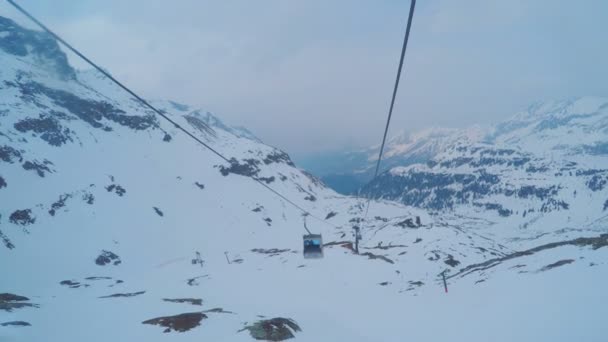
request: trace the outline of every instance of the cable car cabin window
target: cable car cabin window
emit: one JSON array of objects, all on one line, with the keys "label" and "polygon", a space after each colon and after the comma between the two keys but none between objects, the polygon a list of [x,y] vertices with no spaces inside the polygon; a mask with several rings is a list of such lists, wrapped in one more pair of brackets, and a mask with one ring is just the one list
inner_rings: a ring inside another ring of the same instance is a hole
[{"label": "cable car cabin window", "polygon": [[304,258],[323,258],[323,245],[322,236],[319,234],[311,234],[309,235],[304,235],[303,239],[304,245],[304,251],[303,249]]}]

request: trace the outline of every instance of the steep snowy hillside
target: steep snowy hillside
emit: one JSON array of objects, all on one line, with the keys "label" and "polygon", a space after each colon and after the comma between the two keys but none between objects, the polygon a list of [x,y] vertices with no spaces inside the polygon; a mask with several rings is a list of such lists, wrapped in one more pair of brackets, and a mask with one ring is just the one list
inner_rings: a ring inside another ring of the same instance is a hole
[{"label": "steep snowy hillside", "polygon": [[[169,101],[154,102],[177,123],[232,160],[227,163],[142,106],[99,74],[74,70],[56,43],[44,34],[24,29],[0,16],[0,275],[0,341],[227,341],[282,340],[294,337],[300,341],[363,341],[444,340],[448,337],[473,341],[537,340],[540,335],[552,341],[602,340],[601,322],[608,312],[602,302],[608,299],[602,285],[605,280],[608,235],[601,235],[601,225],[583,227],[576,224],[560,232],[533,221],[528,228],[501,226],[504,231],[494,230],[492,214],[473,205],[472,211],[437,213],[388,201],[373,201],[367,221],[362,221],[364,202],[357,198],[340,196],[313,177],[295,167],[286,153],[264,144],[246,130],[227,126],[207,112]],[[253,180],[263,182],[321,219],[306,218],[307,227],[325,238],[325,259],[311,260],[302,258],[303,213]],[[504,180],[546,189],[549,179],[529,180],[515,173]],[[352,226],[364,228],[360,255],[353,253]],[[497,203],[520,216],[523,209],[489,196],[479,203]],[[507,163],[527,157],[523,151],[500,157]],[[445,153],[467,153],[483,161],[486,152],[468,150]],[[549,199],[572,201],[551,192],[541,200],[552,205]],[[445,295],[440,273],[446,271],[450,294]],[[473,195],[498,196],[491,185],[487,194],[471,188]],[[460,196],[454,193],[454,202],[437,202],[447,206],[460,205]],[[534,192],[529,194],[532,208],[541,205]],[[530,159],[527,163],[542,169],[544,162]],[[558,201],[552,212],[564,215]],[[429,196],[420,203],[437,203]],[[604,193],[603,184],[592,200]],[[556,302],[569,310],[559,311]]]}]

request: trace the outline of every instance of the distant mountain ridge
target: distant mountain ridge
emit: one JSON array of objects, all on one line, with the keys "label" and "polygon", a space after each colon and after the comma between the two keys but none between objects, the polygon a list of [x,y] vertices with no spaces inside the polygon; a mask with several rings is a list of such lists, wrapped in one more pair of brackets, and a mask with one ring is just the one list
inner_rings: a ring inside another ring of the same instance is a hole
[{"label": "distant mountain ridge", "polygon": [[[608,119],[604,111],[608,105],[608,99],[593,97],[585,97],[576,99],[538,103],[533,105],[509,119],[496,125],[487,127],[477,126],[463,129],[433,128],[410,134],[401,131],[387,141],[381,167],[384,172],[393,168],[425,163],[458,146],[469,146],[477,144],[495,145],[535,154],[540,157],[557,158],[583,153],[598,156],[606,155],[608,150]],[[378,152],[379,145],[362,150],[338,152],[305,159],[301,164],[323,179],[330,186],[343,193],[354,193],[371,180]]]}]

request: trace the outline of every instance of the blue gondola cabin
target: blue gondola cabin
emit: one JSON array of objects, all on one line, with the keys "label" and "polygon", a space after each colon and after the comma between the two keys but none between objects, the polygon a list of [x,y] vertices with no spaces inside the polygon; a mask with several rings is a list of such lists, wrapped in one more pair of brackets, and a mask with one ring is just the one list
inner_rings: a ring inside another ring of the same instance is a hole
[{"label": "blue gondola cabin", "polygon": [[314,259],[323,258],[323,246],[322,235],[318,234],[303,235],[304,251],[303,249],[304,258],[309,258]]}]

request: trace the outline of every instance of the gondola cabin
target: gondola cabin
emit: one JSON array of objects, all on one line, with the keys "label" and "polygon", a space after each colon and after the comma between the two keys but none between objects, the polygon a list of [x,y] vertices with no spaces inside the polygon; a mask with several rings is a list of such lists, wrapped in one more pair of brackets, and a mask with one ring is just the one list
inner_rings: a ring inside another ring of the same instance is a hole
[{"label": "gondola cabin", "polygon": [[304,247],[303,252],[304,258],[314,259],[323,258],[323,245],[322,236],[319,234],[310,234],[308,235],[304,235],[303,238]]}]

